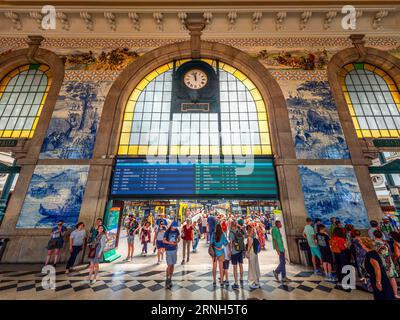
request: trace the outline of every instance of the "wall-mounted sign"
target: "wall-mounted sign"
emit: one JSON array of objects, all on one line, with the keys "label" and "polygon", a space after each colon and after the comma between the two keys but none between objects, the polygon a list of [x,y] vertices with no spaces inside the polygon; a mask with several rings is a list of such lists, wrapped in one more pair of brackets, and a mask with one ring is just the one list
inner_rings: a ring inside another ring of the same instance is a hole
[{"label": "wall-mounted sign", "polygon": [[378,147],[385,148],[383,147],[392,148],[400,148],[400,139],[374,139],[373,142],[374,146],[380,148]]},{"label": "wall-mounted sign", "polygon": [[18,140],[16,139],[0,139],[0,147],[13,147],[17,146]]}]

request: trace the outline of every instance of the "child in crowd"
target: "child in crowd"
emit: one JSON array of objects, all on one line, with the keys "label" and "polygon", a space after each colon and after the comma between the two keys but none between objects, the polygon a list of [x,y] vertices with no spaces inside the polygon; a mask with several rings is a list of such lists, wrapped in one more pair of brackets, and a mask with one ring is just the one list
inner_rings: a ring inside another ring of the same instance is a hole
[{"label": "child in crowd", "polygon": [[230,260],[231,259],[230,254],[229,245],[225,245],[224,248],[224,252],[223,271],[223,278],[222,280],[226,287],[227,288],[229,288],[229,281],[228,277]]}]

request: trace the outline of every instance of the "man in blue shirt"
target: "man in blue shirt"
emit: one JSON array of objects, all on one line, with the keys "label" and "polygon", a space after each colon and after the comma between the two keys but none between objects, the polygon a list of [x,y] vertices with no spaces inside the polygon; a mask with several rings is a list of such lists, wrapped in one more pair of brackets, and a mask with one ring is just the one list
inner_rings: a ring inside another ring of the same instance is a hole
[{"label": "man in blue shirt", "polygon": [[164,233],[163,243],[166,250],[166,260],[167,264],[166,277],[166,288],[169,289],[172,287],[172,277],[174,270],[174,266],[177,261],[177,254],[178,244],[180,240],[180,234],[178,228],[178,224],[175,220],[171,225],[169,229]]},{"label": "man in blue shirt", "polygon": [[216,220],[212,212],[211,211],[207,219],[207,227],[208,233],[207,242],[208,244],[211,239],[211,236],[214,234],[215,230],[215,224]]}]

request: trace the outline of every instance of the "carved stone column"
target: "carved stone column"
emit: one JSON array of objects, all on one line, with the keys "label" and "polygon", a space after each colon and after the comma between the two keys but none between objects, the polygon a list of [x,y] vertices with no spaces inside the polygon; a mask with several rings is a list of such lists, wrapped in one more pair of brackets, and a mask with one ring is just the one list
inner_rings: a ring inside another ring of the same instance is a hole
[{"label": "carved stone column", "polygon": [[188,13],[187,16],[185,23],[186,27],[189,31],[190,36],[191,38],[190,42],[191,50],[191,57],[194,59],[199,59],[201,56],[201,38],[202,32],[204,29],[206,25],[206,23],[204,19],[203,14],[199,13]]}]

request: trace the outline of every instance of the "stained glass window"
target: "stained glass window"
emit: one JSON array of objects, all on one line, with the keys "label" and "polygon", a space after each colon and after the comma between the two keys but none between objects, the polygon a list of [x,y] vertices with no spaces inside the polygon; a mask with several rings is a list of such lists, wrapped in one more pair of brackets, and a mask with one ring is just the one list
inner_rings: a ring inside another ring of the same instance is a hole
[{"label": "stained glass window", "polygon": [[48,66],[37,64],[30,64],[21,66],[13,70],[4,77],[0,83],[0,138],[31,138],[34,132],[50,87],[51,81],[47,75],[49,68]]},{"label": "stained glass window", "polygon": [[[218,63],[214,60],[203,59],[215,68],[219,67],[220,103],[220,113],[181,113],[171,114],[171,102],[173,63],[166,64],[153,71],[142,80],[133,91],[126,105],[119,144],[118,155],[133,156],[158,155],[232,155],[241,154],[268,155],[272,154],[266,108],[260,93],[249,78],[240,71],[227,64]],[[182,60],[175,62],[177,67],[189,60]]]},{"label": "stained glass window", "polygon": [[355,63],[344,66],[340,74],[340,79],[344,94],[358,137],[363,138],[372,138],[400,137],[400,97],[398,88],[391,77],[384,71],[372,65],[364,63]]}]

